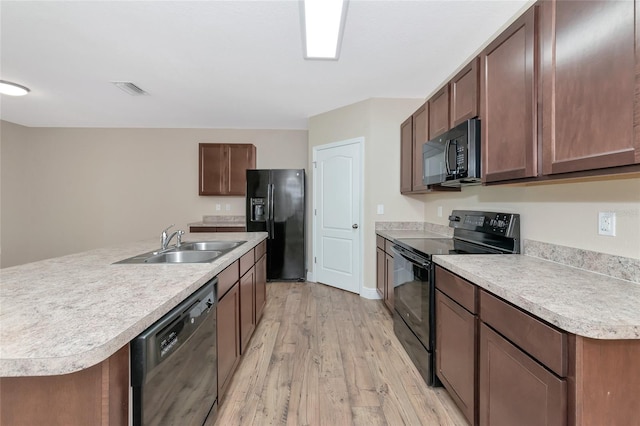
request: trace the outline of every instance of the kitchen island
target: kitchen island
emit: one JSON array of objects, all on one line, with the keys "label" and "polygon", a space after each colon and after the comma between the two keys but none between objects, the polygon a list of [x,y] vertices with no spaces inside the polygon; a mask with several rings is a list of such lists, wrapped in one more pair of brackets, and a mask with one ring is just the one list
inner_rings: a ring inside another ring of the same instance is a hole
[{"label": "kitchen island", "polygon": [[[218,233],[214,234],[186,234],[182,241],[224,240],[247,241],[210,263],[158,264],[113,264],[141,253],[158,249],[159,241],[155,239],[85,252],[8,268],[0,270],[0,388],[2,403],[0,423],[12,423],[6,409],[15,403],[14,396],[22,391],[33,393],[34,389],[42,392],[42,396],[62,392],[67,404],[63,411],[95,403],[100,409],[88,414],[85,420],[93,424],[119,424],[128,417],[128,345],[130,341],[187,297],[265,239],[266,233]],[[56,410],[49,401],[42,401],[41,410]],[[89,384],[92,389],[77,389]],[[83,423],[81,419],[75,418],[77,424]]]}]

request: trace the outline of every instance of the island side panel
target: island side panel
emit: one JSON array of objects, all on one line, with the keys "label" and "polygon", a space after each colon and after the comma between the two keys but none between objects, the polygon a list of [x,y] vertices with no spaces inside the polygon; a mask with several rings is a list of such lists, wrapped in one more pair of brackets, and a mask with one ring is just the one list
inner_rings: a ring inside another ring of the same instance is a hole
[{"label": "island side panel", "polygon": [[5,426],[33,424],[44,424],[52,426],[93,425],[128,425],[129,359],[129,344],[98,365],[71,374],[51,376],[17,377],[0,377],[0,425]]},{"label": "island side panel", "polygon": [[614,425],[640,425],[640,417],[638,417],[638,408],[640,404],[640,340],[598,340],[574,335],[570,341],[570,357],[575,359],[575,363],[570,361],[568,407],[568,424],[587,426]]}]

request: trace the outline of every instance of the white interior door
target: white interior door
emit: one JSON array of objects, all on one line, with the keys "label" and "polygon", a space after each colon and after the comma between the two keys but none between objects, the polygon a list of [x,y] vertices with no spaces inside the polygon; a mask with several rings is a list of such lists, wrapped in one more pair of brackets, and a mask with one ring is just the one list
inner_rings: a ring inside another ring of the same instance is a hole
[{"label": "white interior door", "polygon": [[314,276],[316,281],[359,294],[361,283],[361,230],[362,144],[363,140],[360,138],[314,148]]}]

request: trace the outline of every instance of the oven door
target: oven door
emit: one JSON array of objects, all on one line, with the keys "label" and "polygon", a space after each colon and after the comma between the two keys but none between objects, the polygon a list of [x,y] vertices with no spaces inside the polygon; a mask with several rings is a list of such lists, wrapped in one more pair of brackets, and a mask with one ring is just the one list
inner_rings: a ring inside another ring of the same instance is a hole
[{"label": "oven door", "polygon": [[433,269],[431,262],[395,244],[393,248],[394,256],[394,309],[429,352],[433,348],[433,337],[431,331],[431,326],[433,319],[433,308],[434,304],[433,297]]}]

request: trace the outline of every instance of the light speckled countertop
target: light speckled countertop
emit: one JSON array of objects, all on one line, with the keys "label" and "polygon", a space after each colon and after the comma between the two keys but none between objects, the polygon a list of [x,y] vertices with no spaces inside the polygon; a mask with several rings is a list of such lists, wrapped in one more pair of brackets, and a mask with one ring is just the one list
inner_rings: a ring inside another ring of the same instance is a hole
[{"label": "light speckled countertop", "polygon": [[112,264],[126,258],[157,249],[159,242],[155,239],[95,250],[8,268],[0,269],[0,376],[32,376],[65,374],[85,369],[106,359],[237,259],[267,237],[265,232],[245,233],[209,233],[185,234],[182,241],[223,240],[244,240],[248,242],[210,263],[188,264]]},{"label": "light speckled countertop", "polygon": [[640,339],[640,284],[603,275],[524,255],[435,255],[434,262],[483,288],[563,330],[582,336],[599,339]]},{"label": "light speckled countertop", "polygon": [[[599,339],[640,339],[640,284],[534,257],[519,255],[437,255],[432,258],[436,263],[528,312],[568,332],[581,336]],[[377,234],[391,240],[402,238],[441,238],[445,235],[419,230],[376,230]]]}]

